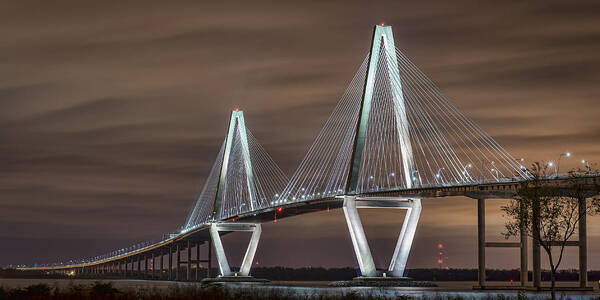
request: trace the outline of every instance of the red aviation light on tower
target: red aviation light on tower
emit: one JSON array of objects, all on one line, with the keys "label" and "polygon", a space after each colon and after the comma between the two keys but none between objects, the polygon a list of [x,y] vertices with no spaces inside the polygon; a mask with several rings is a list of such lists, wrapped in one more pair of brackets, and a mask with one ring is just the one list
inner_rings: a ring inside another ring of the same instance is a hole
[{"label": "red aviation light on tower", "polygon": [[239,111],[239,107],[235,107],[236,108],[234,109],[237,113]]},{"label": "red aviation light on tower", "polygon": [[443,244],[439,243],[438,245],[438,249],[443,249]]},{"label": "red aviation light on tower", "polygon": [[381,26],[385,26],[385,23],[383,22],[380,23]]}]

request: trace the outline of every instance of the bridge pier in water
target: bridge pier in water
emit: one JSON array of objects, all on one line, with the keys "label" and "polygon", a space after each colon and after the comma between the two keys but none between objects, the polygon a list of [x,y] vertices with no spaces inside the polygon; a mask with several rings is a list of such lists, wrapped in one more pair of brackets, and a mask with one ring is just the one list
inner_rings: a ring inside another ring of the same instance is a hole
[{"label": "bridge pier in water", "polygon": [[354,196],[344,196],[343,210],[349,230],[355,254],[363,277],[376,277],[382,275],[377,272],[368,242],[358,212],[358,208],[380,208],[403,209],[407,210],[401,231],[397,241],[395,249],[386,276],[395,277],[404,277],[404,272],[416,230],[421,211],[421,204],[420,199],[410,199],[391,197],[385,197],[361,198]]},{"label": "bridge pier in water", "polygon": [[[520,287],[527,287],[528,281],[528,245],[527,247],[528,237],[526,233],[526,228],[521,228],[520,242],[486,242],[485,235],[485,204],[486,198],[480,197],[477,200],[478,236],[478,284],[477,288],[484,289],[487,287],[485,275],[486,268],[485,249],[491,247],[516,247],[520,248]],[[579,259],[579,288],[588,288],[587,271],[587,223],[585,210],[587,204],[587,200],[584,196],[578,199],[580,217],[578,227],[578,241],[569,242],[566,246],[577,246]],[[532,239],[532,282],[535,289],[541,290],[542,286],[541,275],[541,245],[536,239]],[[533,224],[539,224],[538,218],[540,213],[539,206],[533,205]],[[539,225],[532,227],[534,231],[539,229]]]},{"label": "bridge pier in water", "polygon": [[[262,230],[260,223],[212,223],[210,227],[210,234],[215,250],[220,272],[220,277],[241,276],[248,277],[256,251]],[[247,250],[246,250],[239,272],[232,272],[225,253],[220,236],[220,231],[241,232],[250,232],[252,233]]]},{"label": "bridge pier in water", "polygon": [[579,213],[580,217],[578,226],[579,226],[578,236],[579,246],[579,284],[581,288],[587,287],[587,237],[587,217],[586,212],[587,200],[584,196],[578,199],[579,207]]},{"label": "bridge pier in water", "polygon": [[[484,289],[487,287],[486,278],[486,248],[519,248],[520,252],[520,287],[527,287],[528,277],[528,272],[527,237],[525,228],[520,228],[520,238],[519,242],[486,242],[485,231],[486,233],[485,218],[486,197],[477,197],[477,206],[478,248],[478,286],[475,288]],[[535,255],[534,257],[534,267],[535,265]],[[535,266],[534,268],[534,274],[535,272]]]}]

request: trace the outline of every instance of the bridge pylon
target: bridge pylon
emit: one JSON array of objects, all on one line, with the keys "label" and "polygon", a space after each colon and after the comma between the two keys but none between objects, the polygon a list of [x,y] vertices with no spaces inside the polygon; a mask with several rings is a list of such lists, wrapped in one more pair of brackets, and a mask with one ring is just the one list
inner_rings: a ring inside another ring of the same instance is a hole
[{"label": "bridge pylon", "polygon": [[256,186],[254,180],[254,175],[252,163],[250,157],[250,153],[243,111],[237,109],[232,111],[227,135],[225,143],[216,196],[213,208],[213,220],[218,220],[218,215],[222,207],[223,198],[225,191],[226,182],[230,165],[232,150],[234,142],[234,138],[238,137],[242,161],[243,168],[245,172],[245,184],[249,198],[250,208],[251,211],[256,209],[257,205],[257,199]]},{"label": "bridge pylon", "polygon": [[[361,102],[358,117],[344,199],[343,209],[356,257],[363,277],[375,277],[381,275],[377,272],[364,230],[358,212],[358,208],[381,208],[406,209],[407,211],[386,276],[397,277],[403,277],[406,265],[421,212],[421,203],[419,198],[410,199],[397,197],[387,198],[380,198],[357,197],[359,179],[363,162],[367,139],[370,118],[372,113],[372,106],[376,92],[376,80],[378,72],[386,72],[390,88],[393,107],[393,114],[396,119],[396,132],[399,144],[404,182],[405,187],[409,189],[419,184],[418,176],[415,172],[415,167],[409,127],[395,49],[393,34],[391,26],[376,25],[374,29]],[[383,68],[380,60],[384,60]]]},{"label": "bridge pylon", "polygon": [[[410,189],[418,183],[418,177],[415,173],[414,158],[409,130],[409,126],[398,66],[398,61],[396,55],[393,34],[391,26],[376,25],[374,29],[361,102],[354,140],[346,190],[346,194],[353,194],[359,191],[357,187],[363,161],[363,153],[366,147],[369,123],[372,111],[372,106],[376,92],[375,88],[377,72],[387,72],[387,78],[390,82],[390,86],[394,115],[396,119],[396,129],[401,152],[403,170],[406,188]],[[380,60],[384,60],[385,68],[380,67]],[[385,54],[383,58],[381,53]]]},{"label": "bridge pylon", "polygon": [[[225,142],[222,161],[216,195],[214,201],[212,223],[210,229],[210,234],[218,263],[221,277],[236,276],[248,276],[256,251],[262,230],[260,223],[242,223],[224,222],[218,219],[226,192],[227,177],[232,175],[229,169],[232,158],[232,151],[237,144],[238,151],[241,156],[241,161],[242,168],[245,173],[245,183],[242,189],[245,189],[250,201],[250,212],[258,208],[256,186],[254,180],[254,175],[245,123],[244,120],[243,111],[237,109],[232,111],[228,131]],[[220,233],[225,231],[230,232],[253,232],[239,272],[234,273],[231,269],[220,237]]]}]

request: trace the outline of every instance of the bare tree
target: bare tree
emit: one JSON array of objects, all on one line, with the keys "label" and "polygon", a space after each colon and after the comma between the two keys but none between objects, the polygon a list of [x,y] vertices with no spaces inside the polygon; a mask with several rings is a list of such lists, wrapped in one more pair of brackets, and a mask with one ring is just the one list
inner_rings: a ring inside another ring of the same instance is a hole
[{"label": "bare tree", "polygon": [[[505,225],[505,230],[503,234],[507,239],[512,236],[519,236],[523,227],[523,232],[539,243],[548,255],[551,272],[551,287],[552,299],[556,299],[555,291],[556,287],[555,278],[556,272],[562,261],[565,247],[578,228],[579,220],[586,215],[598,213],[600,206],[597,200],[586,202],[585,198],[597,193],[598,185],[583,184],[579,173],[573,174],[569,180],[560,184],[547,180],[549,173],[548,164],[536,162],[529,171],[533,175],[532,179],[522,183],[516,197],[506,205],[501,208],[508,220]],[[553,254],[553,249],[558,249],[558,255]]]}]

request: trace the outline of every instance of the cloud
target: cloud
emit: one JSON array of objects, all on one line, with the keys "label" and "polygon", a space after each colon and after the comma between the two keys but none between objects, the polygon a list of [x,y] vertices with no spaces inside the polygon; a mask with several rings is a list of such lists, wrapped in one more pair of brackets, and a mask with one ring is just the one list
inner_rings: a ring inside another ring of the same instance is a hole
[{"label": "cloud", "polygon": [[[393,26],[397,46],[470,116],[514,155],[532,161],[552,158],[569,149],[577,159],[563,161],[566,167],[576,167],[578,159],[599,160],[597,115],[599,110],[600,31],[597,2],[532,1],[520,3],[501,3],[493,1],[430,1],[410,2],[310,1],[291,3],[221,1],[213,3],[197,2],[130,1],[122,3],[68,1],[57,3],[7,3],[2,9],[0,91],[0,243],[12,243],[0,264],[33,262],[38,254],[22,255],[23,249],[54,240],[66,245],[52,244],[41,258],[51,262],[54,257],[97,255],[123,244],[155,237],[179,227],[202,185],[223,140],[230,111],[237,106],[243,109],[251,131],[287,173],[292,174],[369,50],[373,24],[385,22]],[[266,226],[259,252],[266,265],[355,265],[343,219],[338,212],[297,217]],[[426,205],[410,267],[435,266],[435,250],[429,248],[444,238],[452,255],[451,266],[472,266],[474,253],[462,248],[474,244],[473,205],[469,199],[438,199]],[[388,251],[385,240],[395,235],[396,214],[386,214],[372,222],[376,247]],[[283,255],[268,256],[279,249],[303,258],[296,261]],[[495,266],[512,259],[507,255],[489,261]],[[491,227],[502,228],[499,216]]]}]

